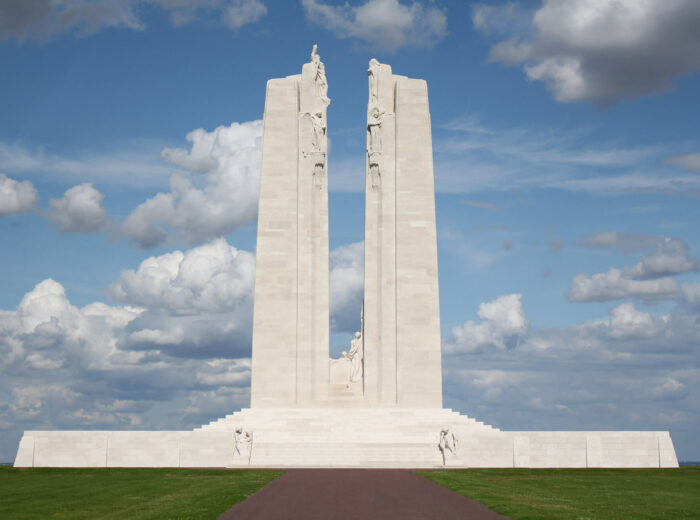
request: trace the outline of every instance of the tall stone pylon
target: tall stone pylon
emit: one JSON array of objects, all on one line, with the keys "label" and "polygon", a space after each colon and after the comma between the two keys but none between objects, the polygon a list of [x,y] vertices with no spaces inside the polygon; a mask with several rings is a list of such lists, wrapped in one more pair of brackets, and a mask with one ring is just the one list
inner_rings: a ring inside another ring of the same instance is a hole
[{"label": "tall stone pylon", "polygon": [[367,405],[386,406],[442,408],[441,350],[436,229],[431,124],[426,81],[392,74],[391,67],[372,59],[369,66],[369,97],[367,117],[366,207],[365,214],[364,355],[364,398]]},{"label": "tall stone pylon", "polygon": [[301,74],[268,81],[264,117],[257,243],[252,358],[251,407],[311,406],[328,398],[329,330],[329,263],[326,111],[330,102],[324,64],[313,47],[310,62],[303,65]]}]

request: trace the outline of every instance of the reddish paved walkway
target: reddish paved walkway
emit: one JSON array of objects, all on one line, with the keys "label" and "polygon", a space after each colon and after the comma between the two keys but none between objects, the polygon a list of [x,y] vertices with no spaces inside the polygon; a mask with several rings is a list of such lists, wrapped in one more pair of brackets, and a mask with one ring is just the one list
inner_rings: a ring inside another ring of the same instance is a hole
[{"label": "reddish paved walkway", "polygon": [[395,520],[433,519],[438,520],[502,520],[506,518],[463,496],[438,485],[408,470],[330,469],[298,469],[289,471],[222,515],[218,520],[297,520]]}]

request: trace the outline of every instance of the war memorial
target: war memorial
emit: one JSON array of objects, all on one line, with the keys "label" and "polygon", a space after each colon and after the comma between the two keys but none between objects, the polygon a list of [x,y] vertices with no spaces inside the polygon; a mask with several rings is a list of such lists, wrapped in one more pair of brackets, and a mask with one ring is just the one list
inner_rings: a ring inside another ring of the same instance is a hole
[{"label": "war memorial", "polygon": [[502,431],[442,406],[442,371],[434,185],[431,125],[426,81],[393,74],[391,66],[370,60],[367,123],[364,299],[360,329],[341,359],[329,359],[329,258],[327,108],[330,103],[325,68],[314,46],[310,61],[303,65],[301,74],[268,81],[265,104],[256,260],[250,406],[192,431],[25,431],[14,462],[15,467],[302,467],[413,468],[445,467],[678,467],[671,436],[665,431]]}]

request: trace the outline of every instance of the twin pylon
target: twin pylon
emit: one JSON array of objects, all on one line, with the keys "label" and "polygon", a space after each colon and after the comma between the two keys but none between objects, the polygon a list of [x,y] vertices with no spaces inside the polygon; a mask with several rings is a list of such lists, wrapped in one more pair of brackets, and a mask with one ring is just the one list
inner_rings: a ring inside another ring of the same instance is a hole
[{"label": "twin pylon", "polygon": [[256,264],[251,395],[251,407],[335,406],[341,401],[367,407],[442,407],[442,391],[438,275],[432,146],[427,86],[425,81],[392,74],[391,67],[371,59],[368,74],[365,239],[365,273],[361,360],[361,384],[346,392],[330,378],[329,341],[329,286],[327,108],[330,102],[325,68],[314,47],[310,62],[303,65],[301,74],[268,81],[265,107]]}]

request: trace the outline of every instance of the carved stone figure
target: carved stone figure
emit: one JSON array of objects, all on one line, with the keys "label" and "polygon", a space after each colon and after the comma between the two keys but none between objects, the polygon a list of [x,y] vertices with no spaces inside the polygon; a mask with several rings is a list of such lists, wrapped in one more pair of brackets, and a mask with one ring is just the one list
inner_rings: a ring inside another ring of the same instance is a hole
[{"label": "carved stone figure", "polygon": [[445,465],[447,456],[453,458],[457,456],[457,439],[450,427],[444,427],[440,433],[440,438],[439,442],[438,447],[441,453],[443,461],[443,465]]},{"label": "carved stone figure", "polygon": [[318,190],[322,189],[325,183],[325,172],[324,163],[316,163],[314,167],[314,185]]},{"label": "carved stone figure", "polygon": [[237,428],[234,433],[234,459],[242,459],[249,463],[251,458],[252,450],[253,436],[252,432],[245,431],[241,428]]},{"label": "carved stone figure", "polygon": [[376,59],[372,58],[369,63],[369,68],[367,72],[369,79],[369,104],[374,106],[377,102],[378,98],[378,92],[377,71],[380,64]]},{"label": "carved stone figure", "polygon": [[303,132],[302,151],[305,157],[314,154],[321,154],[325,155],[326,151],[325,149],[326,145],[325,137],[326,135],[326,119],[323,112],[319,111],[312,113],[307,112],[302,115],[302,123],[304,126]]},{"label": "carved stone figure", "polygon": [[324,152],[323,148],[326,129],[326,122],[323,113],[319,111],[312,115],[308,114],[311,120],[313,131],[313,136],[312,145],[315,152]]},{"label": "carved stone figure", "polygon": [[377,189],[380,184],[380,158],[382,151],[382,119],[385,113],[380,110],[376,102],[376,95],[377,85],[373,70],[373,65],[378,65],[377,61],[373,59],[370,63],[370,102],[367,115],[367,129],[368,133],[367,142],[367,146],[369,165],[370,184],[373,189]]},{"label": "carved stone figure", "polygon": [[376,105],[369,108],[367,119],[367,125],[369,136],[368,144],[370,153],[380,153],[382,150],[381,129],[382,119],[384,112],[380,111]]},{"label": "carved stone figure", "polygon": [[361,331],[355,332],[354,336],[351,342],[349,350],[341,352],[341,358],[335,359],[330,359],[330,381],[331,385],[339,395],[362,397],[364,390],[364,339],[362,331],[364,328],[364,301],[361,313]]},{"label": "carved stone figure", "polygon": [[352,361],[352,370],[350,378],[350,382],[357,382],[362,380],[363,374],[363,340],[361,332],[356,332],[351,343],[351,348],[347,356]]},{"label": "carved stone figure", "polygon": [[379,165],[376,159],[370,156],[370,173],[369,171],[370,178],[370,182],[372,189],[377,189],[380,185],[381,180],[380,173]]},{"label": "carved stone figure", "polygon": [[315,80],[317,96],[327,105],[330,105],[330,100],[327,96],[328,86],[325,70],[325,66],[317,53],[317,45],[314,43],[311,54],[311,61],[316,67]]}]

